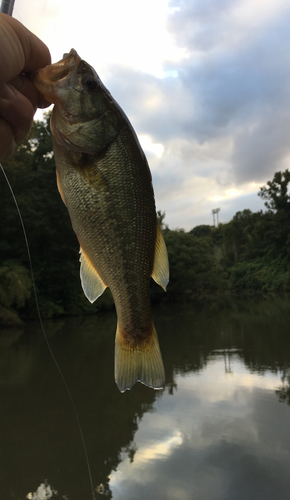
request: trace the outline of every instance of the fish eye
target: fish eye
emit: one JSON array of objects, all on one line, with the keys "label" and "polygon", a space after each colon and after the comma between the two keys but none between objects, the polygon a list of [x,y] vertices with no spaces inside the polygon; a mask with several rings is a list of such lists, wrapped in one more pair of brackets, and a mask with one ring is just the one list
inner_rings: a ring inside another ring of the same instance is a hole
[{"label": "fish eye", "polygon": [[84,81],[84,85],[86,86],[87,90],[89,90],[90,91],[95,89],[97,85],[97,81],[94,79],[90,77],[87,77]]}]

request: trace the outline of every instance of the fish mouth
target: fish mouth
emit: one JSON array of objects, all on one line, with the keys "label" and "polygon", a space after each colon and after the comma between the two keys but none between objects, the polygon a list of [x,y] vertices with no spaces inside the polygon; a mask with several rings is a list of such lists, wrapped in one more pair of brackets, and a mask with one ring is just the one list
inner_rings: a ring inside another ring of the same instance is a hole
[{"label": "fish mouth", "polygon": [[67,77],[80,62],[81,60],[75,49],[71,49],[71,50],[68,54],[64,54],[63,59],[62,59],[56,63],[47,66],[36,71],[32,73],[30,78],[38,91],[50,102],[55,103],[56,99],[55,90],[55,83],[60,81]]}]

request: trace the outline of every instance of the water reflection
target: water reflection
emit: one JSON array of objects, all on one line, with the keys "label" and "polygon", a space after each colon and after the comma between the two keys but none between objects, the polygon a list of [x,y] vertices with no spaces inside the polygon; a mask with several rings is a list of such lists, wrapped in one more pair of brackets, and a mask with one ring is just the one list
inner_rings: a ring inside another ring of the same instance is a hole
[{"label": "water reflection", "polygon": [[[114,337],[116,322],[113,314],[46,323],[46,328],[53,350],[71,390],[85,438],[97,498],[132,499],[165,498],[170,500],[197,499],[253,499],[287,498],[290,485],[288,470],[290,465],[289,406],[278,401],[290,401],[289,301],[279,299],[266,301],[242,301],[217,304],[200,308],[179,307],[156,310],[154,319],[162,348],[167,379],[165,391],[155,392],[139,384],[132,391],[120,394],[113,380]],[[64,495],[70,500],[91,499],[90,485],[79,433],[69,399],[37,325],[33,324],[27,331],[1,343],[0,368],[0,465],[1,471],[0,498],[23,498],[47,479],[61,499]]]},{"label": "water reflection", "polygon": [[[277,494],[285,484],[289,486],[288,472],[289,464],[289,443],[285,442],[285,431],[289,430],[289,416],[287,412],[275,413],[278,407],[272,393],[258,387],[248,387],[244,379],[244,374],[239,372],[242,368],[237,361],[237,376],[229,378],[227,384],[221,384],[218,376],[216,389],[213,382],[223,369],[223,362],[208,366],[208,381],[195,375],[177,376],[178,396],[177,400],[168,394],[164,395],[161,408],[155,416],[145,415],[139,430],[134,437],[138,450],[136,454],[136,463],[130,465],[126,457],[111,477],[111,488],[115,499],[163,498],[170,499],[222,499],[287,498]],[[148,435],[153,440],[164,444],[172,442],[169,433],[178,436],[178,440],[166,449],[166,455],[153,456],[149,462],[137,462],[139,449],[144,455],[144,450],[152,448],[147,445]],[[273,389],[277,381],[274,376],[269,385]],[[278,421],[281,427],[272,432]]]}]

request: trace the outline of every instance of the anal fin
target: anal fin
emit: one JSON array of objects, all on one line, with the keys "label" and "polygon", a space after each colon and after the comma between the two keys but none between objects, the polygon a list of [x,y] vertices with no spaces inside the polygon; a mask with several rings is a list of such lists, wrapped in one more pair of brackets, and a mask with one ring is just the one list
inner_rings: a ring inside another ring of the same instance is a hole
[{"label": "anal fin", "polygon": [[118,325],[117,326],[115,345],[115,381],[121,393],[131,389],[134,384],[138,381],[149,387],[156,389],[163,389],[165,382],[165,374],[157,334],[154,326],[152,322],[152,332],[148,342],[140,344],[135,339],[135,346],[133,342],[128,342],[124,341],[123,337]]},{"label": "anal fin", "polygon": [[89,301],[92,303],[103,293],[107,286],[102,280],[99,275],[97,271],[89,258],[82,248],[80,248],[80,263],[81,261],[80,274],[82,287],[85,294]]}]

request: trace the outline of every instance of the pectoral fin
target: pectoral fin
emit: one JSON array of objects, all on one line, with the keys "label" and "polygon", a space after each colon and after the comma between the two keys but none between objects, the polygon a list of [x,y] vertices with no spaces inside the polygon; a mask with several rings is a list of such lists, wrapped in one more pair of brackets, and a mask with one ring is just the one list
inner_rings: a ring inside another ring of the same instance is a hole
[{"label": "pectoral fin", "polygon": [[153,265],[152,277],[158,285],[159,284],[166,292],[166,287],[168,283],[169,279],[169,265],[167,251],[163,236],[158,221],[157,222],[157,229],[155,249],[154,266]]},{"label": "pectoral fin", "polygon": [[56,170],[56,175],[57,183],[57,187],[61,197],[64,204],[66,205],[66,204],[63,191],[62,185],[60,177],[60,175],[57,169]]},{"label": "pectoral fin", "polygon": [[80,273],[82,287],[85,294],[89,301],[92,303],[103,293],[107,286],[102,280],[99,275],[97,271],[93,265],[91,261],[84,251],[80,247],[80,260],[81,264]]}]

